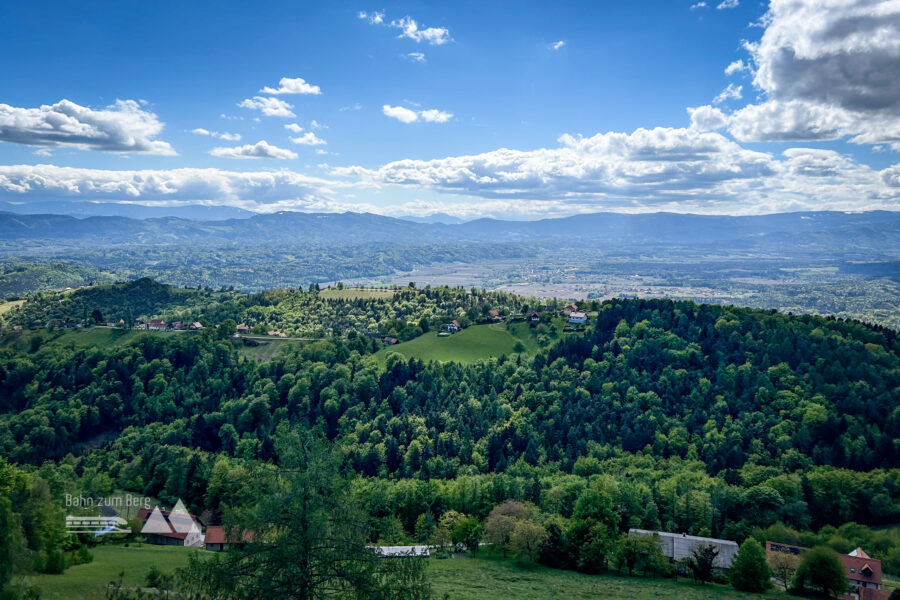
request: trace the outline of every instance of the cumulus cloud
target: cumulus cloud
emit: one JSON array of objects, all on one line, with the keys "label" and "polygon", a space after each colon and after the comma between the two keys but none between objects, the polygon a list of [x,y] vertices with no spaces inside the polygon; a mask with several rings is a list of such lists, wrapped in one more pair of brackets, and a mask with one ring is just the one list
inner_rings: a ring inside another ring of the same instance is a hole
[{"label": "cumulus cloud", "polygon": [[421,52],[411,52],[407,54],[406,53],[405,57],[414,62],[424,63],[426,60],[425,54]]},{"label": "cumulus cloud", "polygon": [[245,99],[237,104],[240,107],[261,111],[263,115],[267,116],[286,117],[297,117],[291,110],[294,106],[278,98],[255,96],[253,98]]},{"label": "cumulus cloud", "polygon": [[169,143],[153,139],[162,131],[163,125],[155,114],[144,109],[142,103],[132,100],[118,100],[110,106],[97,110],[64,99],[52,105],[43,105],[37,108],[23,108],[0,103],[0,141],[40,147],[72,147],[80,149],[122,153],[138,153],[164,155],[173,155],[177,154]]},{"label": "cumulus cloud", "polygon": [[735,8],[735,7],[739,6],[739,0],[724,0],[718,4],[716,8],[719,10]]},{"label": "cumulus cloud", "polygon": [[265,171],[232,171],[216,169],[119,170],[86,169],[49,165],[1,165],[0,170],[0,197],[19,202],[28,200],[31,196],[42,199],[53,198],[79,198],[108,201],[123,201],[167,205],[190,204],[210,204],[235,206],[253,210],[267,211],[285,209],[327,210],[348,207],[335,205],[332,197],[344,184],[312,177],[289,170]]},{"label": "cumulus cloud", "polygon": [[290,139],[293,143],[301,145],[308,145],[312,146],[321,145],[325,145],[326,141],[320,138],[310,131],[306,133],[301,136],[295,137],[290,137]]},{"label": "cumulus cloud", "polygon": [[[764,102],[739,111],[733,120],[734,134],[740,139],[756,141],[770,139],[835,139],[849,136],[854,143],[888,143],[900,150],[900,4],[892,0],[874,0],[851,2],[843,0],[772,0],[768,11],[761,21],[765,28],[760,41],[746,45],[754,67],[753,85],[765,94]],[[777,123],[752,122],[763,115],[777,117]]]},{"label": "cumulus cloud", "polygon": [[274,94],[272,95],[287,94],[319,95],[322,93],[319,86],[310,84],[302,78],[294,78],[282,77],[279,81],[279,87],[277,88],[266,86],[261,89],[259,93]]},{"label": "cumulus cloud", "polygon": [[393,106],[385,104],[382,109],[383,114],[404,123],[412,123],[420,120],[433,123],[444,123],[452,119],[453,114],[448,112],[435,109],[415,110],[400,106]]},{"label": "cumulus cloud", "polygon": [[696,10],[707,7],[707,3],[704,1],[700,1],[690,6],[690,10]]},{"label": "cumulus cloud", "polygon": [[210,131],[204,128],[194,128],[191,133],[199,135],[207,136],[228,141],[239,141],[241,138],[240,134],[235,133]]},{"label": "cumulus cloud", "polygon": [[693,109],[692,120],[703,127],[639,129],[631,133],[610,132],[589,137],[561,136],[558,147],[524,151],[503,148],[487,153],[430,160],[399,160],[375,169],[352,166],[332,169],[332,174],[378,186],[399,186],[427,189],[456,196],[479,198],[489,202],[516,203],[516,210],[529,215],[528,206],[554,207],[552,212],[567,213],[613,209],[633,212],[659,210],[713,213],[759,213],[792,210],[851,210],[898,207],[900,191],[889,186],[900,181],[900,169],[880,172],[833,151],[797,148],[786,151],[781,157],[749,150],[720,134],[702,129],[722,125],[726,118],[720,110],[710,106]]},{"label": "cumulus cloud", "polygon": [[720,109],[707,105],[699,107],[687,109],[691,120],[691,128],[700,131],[714,131],[722,128],[726,126],[728,122],[728,118]]},{"label": "cumulus cloud", "polygon": [[257,159],[261,158],[280,159],[294,159],[298,156],[295,152],[277,147],[268,143],[264,139],[254,144],[250,144],[234,147],[217,147],[210,151],[210,154],[217,157],[240,159]]},{"label": "cumulus cloud", "polygon": [[283,127],[289,131],[296,133],[299,133],[303,131],[303,127],[296,123],[291,123],[283,125],[285,126]]},{"label": "cumulus cloud", "polygon": [[565,42],[564,40],[561,40],[554,42],[550,45],[553,50],[558,50],[565,46]]}]

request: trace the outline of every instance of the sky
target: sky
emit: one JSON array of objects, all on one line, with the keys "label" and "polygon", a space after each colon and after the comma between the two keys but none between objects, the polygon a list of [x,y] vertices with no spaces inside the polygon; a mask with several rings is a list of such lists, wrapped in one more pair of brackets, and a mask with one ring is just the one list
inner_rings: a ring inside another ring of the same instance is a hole
[{"label": "sky", "polygon": [[22,203],[52,200],[122,202],[169,206],[196,204],[231,206],[256,211],[365,211],[397,216],[447,213],[462,217],[543,218],[598,211],[751,214],[806,210],[900,209],[900,0],[673,0],[618,2],[282,2],[68,1],[0,3],[0,201]]}]

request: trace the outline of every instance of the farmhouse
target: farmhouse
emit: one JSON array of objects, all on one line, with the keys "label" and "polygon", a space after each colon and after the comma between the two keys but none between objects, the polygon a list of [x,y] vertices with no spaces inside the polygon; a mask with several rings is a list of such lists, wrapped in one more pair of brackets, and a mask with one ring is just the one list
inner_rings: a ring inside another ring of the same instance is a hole
[{"label": "farmhouse", "polygon": [[240,536],[236,535],[236,532],[227,532],[223,526],[208,526],[204,541],[206,550],[217,552],[227,551],[232,546],[247,543],[253,541],[253,534],[246,530],[242,531]]},{"label": "farmhouse", "polygon": [[[140,508],[137,517],[142,524],[142,533],[149,544],[158,545],[197,546],[201,544],[203,539],[199,529],[203,525],[191,517],[197,528],[187,532],[178,532],[172,522],[170,512],[157,509]],[[148,521],[152,518],[158,521],[148,526]]]},{"label": "farmhouse", "polygon": [[249,334],[250,332],[250,327],[246,325],[237,325],[236,330],[237,334]]},{"label": "farmhouse", "polygon": [[[839,554],[839,558],[850,586],[851,595],[845,598],[864,600],[868,599],[877,600],[880,595],[888,596],[879,593],[882,589],[881,561],[870,557],[862,548],[858,547],[849,554]],[[767,541],[765,546],[767,559],[775,553],[782,553],[800,557],[808,548]]]},{"label": "farmhouse", "polygon": [[583,324],[587,322],[587,316],[585,312],[580,312],[576,311],[569,314],[568,322],[572,324]]},{"label": "farmhouse", "polygon": [[576,304],[572,303],[568,303],[568,304],[564,306],[563,311],[564,315],[569,316],[574,312],[578,311],[578,308]]},{"label": "farmhouse", "polygon": [[450,333],[454,333],[459,332],[461,328],[459,323],[456,319],[452,321],[447,326],[447,331]]},{"label": "farmhouse", "polygon": [[658,537],[664,556],[674,561],[691,557],[694,550],[702,546],[709,545],[715,547],[718,551],[714,564],[716,568],[729,569],[738,550],[738,544],[734,541],[676,533],[636,529],[631,528],[629,532],[629,536],[653,536]]},{"label": "farmhouse", "polygon": [[495,321],[502,321],[504,317],[502,317],[497,309],[492,309],[488,311],[489,316]]},{"label": "farmhouse", "polygon": [[529,321],[533,322],[537,322],[540,321],[541,316],[538,312],[532,309],[532,310],[527,311],[526,315]]},{"label": "farmhouse", "polygon": [[284,333],[279,331],[273,330],[269,330],[271,331],[267,331],[267,335],[270,336],[278,337],[282,338],[286,338],[288,336]]},{"label": "farmhouse", "polygon": [[199,322],[193,322],[191,326],[192,329],[197,330],[203,330],[204,326]]},{"label": "farmhouse", "polygon": [[147,329],[154,331],[164,331],[166,328],[166,322],[160,319],[152,319],[149,323]]}]

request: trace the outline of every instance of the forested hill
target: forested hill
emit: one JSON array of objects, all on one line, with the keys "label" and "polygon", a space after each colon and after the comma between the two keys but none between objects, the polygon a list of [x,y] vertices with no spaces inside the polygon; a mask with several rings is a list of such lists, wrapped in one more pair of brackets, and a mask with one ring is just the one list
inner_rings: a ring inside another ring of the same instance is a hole
[{"label": "forested hill", "polygon": [[507,475],[495,483],[566,515],[583,478],[603,473],[641,485],[638,506],[659,509],[659,515],[635,515],[635,525],[657,523],[669,509],[676,530],[721,532],[731,518],[762,526],[780,520],[798,527],[849,521],[889,524],[900,516],[900,340],[895,332],[856,323],[746,309],[664,301],[618,300],[602,303],[594,326],[582,337],[571,337],[532,358],[495,359],[470,365],[429,363],[389,356],[385,368],[368,356],[370,344],[360,336],[314,342],[265,364],[242,359],[221,330],[167,338],[144,337],[132,345],[88,349],[53,344],[4,345],[0,355],[0,454],[19,462],[38,464],[108,439],[108,445],[76,461],[78,468],[100,468],[122,487],[161,497],[181,497],[198,508],[218,503],[228,484],[226,456],[238,460],[272,460],[274,431],[283,421],[318,427],[343,450],[347,467],[364,476],[436,480]]}]

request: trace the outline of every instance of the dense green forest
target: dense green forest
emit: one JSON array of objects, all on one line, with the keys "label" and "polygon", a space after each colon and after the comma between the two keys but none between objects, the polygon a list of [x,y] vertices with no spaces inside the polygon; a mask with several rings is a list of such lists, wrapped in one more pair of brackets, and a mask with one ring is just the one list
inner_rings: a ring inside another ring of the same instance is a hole
[{"label": "dense green forest", "polygon": [[122,488],[168,501],[181,498],[194,510],[220,516],[253,500],[246,478],[259,465],[278,462],[277,431],[289,427],[319,433],[337,449],[353,493],[369,517],[369,539],[396,542],[448,536],[465,543],[500,504],[511,499],[527,507],[529,530],[540,541],[530,553],[552,566],[597,572],[615,555],[618,534],[630,527],[657,528],[743,540],[752,535],[827,544],[845,552],[861,542],[894,573],[900,572],[900,539],[868,528],[900,521],[900,338],[894,330],[848,321],[739,308],[657,300],[617,300],[600,303],[586,333],[563,337],[534,356],[503,356],[470,364],[428,362],[391,355],[381,364],[371,353],[381,346],[356,330],[402,322],[399,332],[418,336],[451,313],[477,321],[496,305],[507,312],[525,309],[528,299],[452,288],[404,288],[385,298],[327,298],[324,291],[281,291],[235,298],[226,292],[178,291],[182,313],[231,318],[235,313],[302,331],[309,323],[328,324],[331,336],[290,349],[267,363],[243,359],[231,341],[229,327],[170,337],[144,335],[131,344],[111,347],[72,346],[55,342],[52,333],[29,331],[8,334],[0,350],[0,454],[56,491],[87,490],[98,495]]}]

